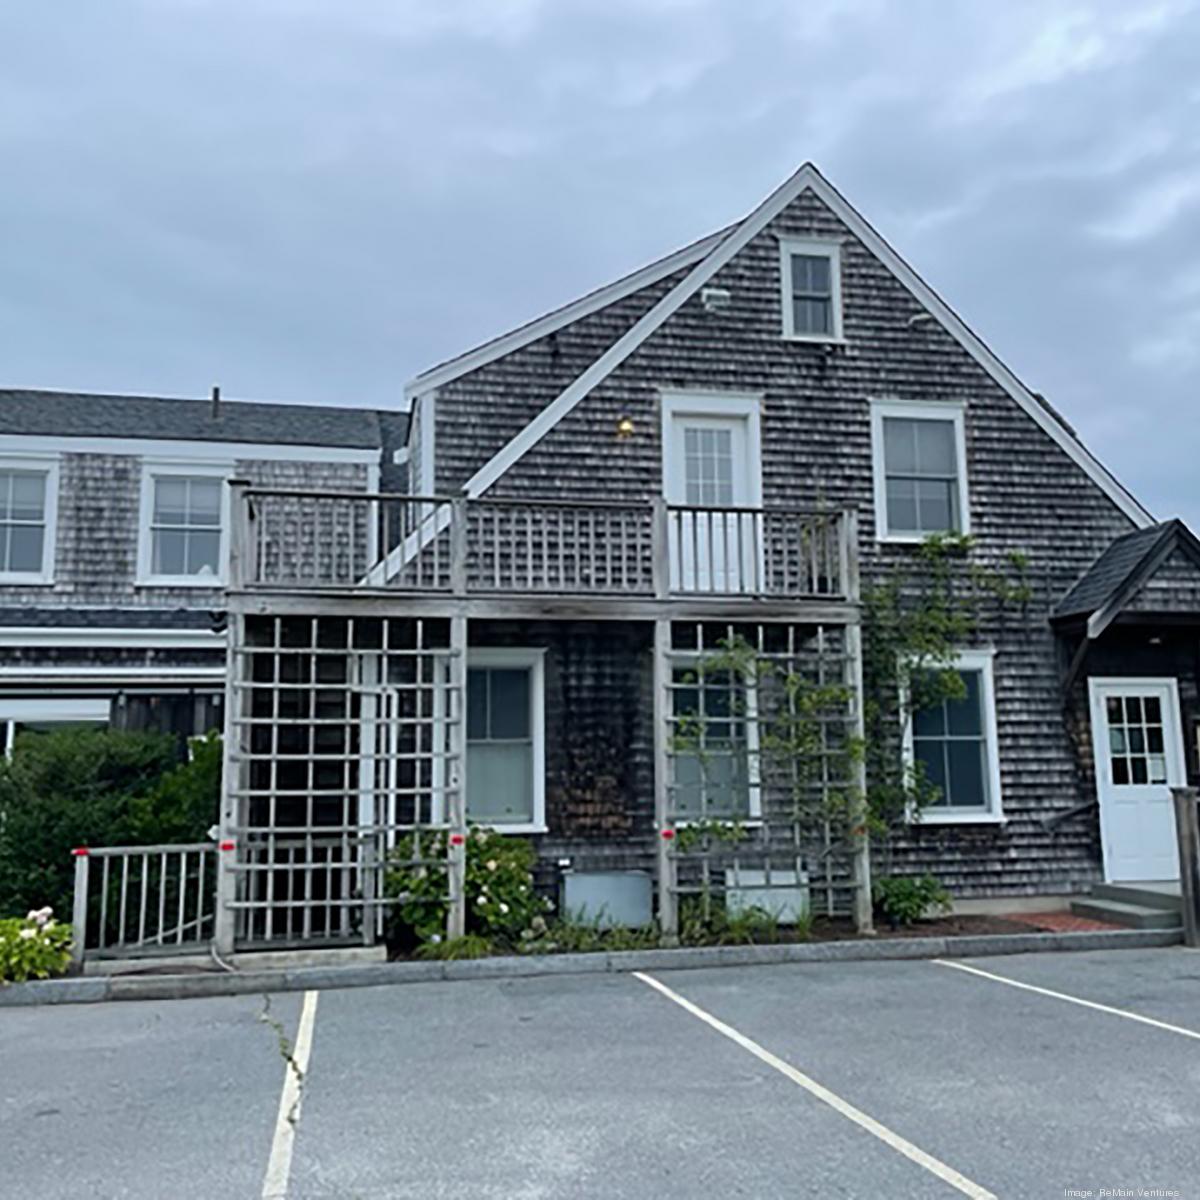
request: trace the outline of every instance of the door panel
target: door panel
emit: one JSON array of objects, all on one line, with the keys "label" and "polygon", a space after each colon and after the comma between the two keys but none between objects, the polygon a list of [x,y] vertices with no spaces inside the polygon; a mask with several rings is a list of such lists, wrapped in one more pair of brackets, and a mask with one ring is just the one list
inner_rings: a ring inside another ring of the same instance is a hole
[{"label": "door panel", "polygon": [[757,516],[728,510],[749,507],[753,501],[746,420],[739,418],[676,414],[672,423],[666,498],[671,505],[686,506],[686,511],[675,513],[670,525],[671,586],[673,591],[739,593],[756,591]]},{"label": "door panel", "polygon": [[1177,879],[1179,870],[1170,787],[1186,783],[1177,691],[1174,679],[1093,679],[1090,683],[1092,727],[1106,879],[1112,882]]}]

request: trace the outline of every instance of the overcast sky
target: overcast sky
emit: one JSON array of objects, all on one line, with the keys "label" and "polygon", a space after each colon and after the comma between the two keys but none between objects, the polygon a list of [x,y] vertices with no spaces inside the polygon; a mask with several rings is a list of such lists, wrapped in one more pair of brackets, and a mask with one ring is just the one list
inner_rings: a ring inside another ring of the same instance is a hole
[{"label": "overcast sky", "polygon": [[55,0],[4,0],[0,23],[0,385],[203,396],[218,381],[230,397],[401,406],[403,382],[421,369],[743,215],[802,161],[811,158],[1033,389],[1043,391],[1155,514],[1200,517],[1200,5],[1193,0],[1002,0]]}]

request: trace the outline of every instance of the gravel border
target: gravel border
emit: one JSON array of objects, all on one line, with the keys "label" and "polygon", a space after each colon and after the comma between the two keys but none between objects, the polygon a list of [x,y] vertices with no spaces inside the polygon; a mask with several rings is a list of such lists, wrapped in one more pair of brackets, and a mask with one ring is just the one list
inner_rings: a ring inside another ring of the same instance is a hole
[{"label": "gravel border", "polygon": [[1022,953],[1168,947],[1182,943],[1182,930],[1130,930],[887,938],[757,946],[730,946],[502,957],[455,961],[403,962],[209,974],[78,977],[0,986],[0,1007],[134,1000],[157,1000],[441,981],[593,974],[639,970],[661,971],[732,966],[949,957],[959,958]]}]

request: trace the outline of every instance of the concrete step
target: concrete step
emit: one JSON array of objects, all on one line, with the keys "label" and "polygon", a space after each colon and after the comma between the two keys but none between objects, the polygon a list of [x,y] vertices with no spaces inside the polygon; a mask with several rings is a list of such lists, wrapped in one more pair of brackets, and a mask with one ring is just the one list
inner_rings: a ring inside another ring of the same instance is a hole
[{"label": "concrete step", "polygon": [[1091,888],[1091,897],[1153,908],[1160,908],[1177,913],[1181,912],[1181,900],[1177,885],[1174,891],[1167,890],[1165,885],[1158,885],[1151,883],[1098,883]]},{"label": "concrete step", "polygon": [[1097,897],[1071,901],[1071,912],[1078,916],[1135,929],[1170,929],[1179,927],[1182,923],[1180,913],[1162,908]]}]

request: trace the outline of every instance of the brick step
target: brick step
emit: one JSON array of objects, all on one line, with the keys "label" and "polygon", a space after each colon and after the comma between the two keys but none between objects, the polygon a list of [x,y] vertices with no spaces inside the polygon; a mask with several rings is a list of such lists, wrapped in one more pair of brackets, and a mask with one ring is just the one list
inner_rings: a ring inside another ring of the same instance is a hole
[{"label": "brick step", "polygon": [[1073,900],[1070,907],[1073,914],[1091,919],[1135,929],[1171,929],[1179,927],[1182,923],[1180,913],[1159,907],[1131,903],[1110,899],[1096,897],[1087,899]]}]

